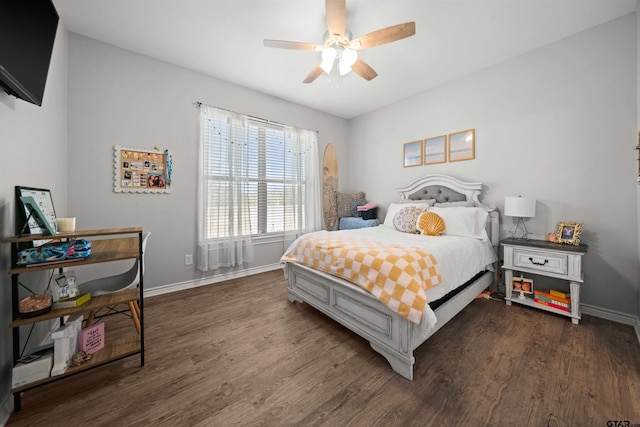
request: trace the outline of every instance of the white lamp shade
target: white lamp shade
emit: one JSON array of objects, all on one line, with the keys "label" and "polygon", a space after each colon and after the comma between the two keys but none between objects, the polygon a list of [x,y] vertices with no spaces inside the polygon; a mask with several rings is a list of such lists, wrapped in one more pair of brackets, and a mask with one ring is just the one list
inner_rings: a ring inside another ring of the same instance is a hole
[{"label": "white lamp shade", "polygon": [[324,49],[321,55],[322,61],[320,67],[328,74],[330,74],[334,64],[335,58],[337,57],[337,53],[335,48],[329,47],[331,48]]},{"label": "white lamp shade", "polygon": [[508,216],[525,218],[523,217],[535,217],[535,213],[536,201],[535,199],[518,196],[519,197],[505,197],[505,202],[504,215]]}]

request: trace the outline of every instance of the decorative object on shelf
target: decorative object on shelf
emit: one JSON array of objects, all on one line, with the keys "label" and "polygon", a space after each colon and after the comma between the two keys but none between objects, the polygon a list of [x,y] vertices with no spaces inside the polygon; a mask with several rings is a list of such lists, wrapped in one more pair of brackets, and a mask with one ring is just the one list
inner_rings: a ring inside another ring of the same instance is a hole
[{"label": "decorative object on shelf", "polygon": [[[51,225],[33,197],[29,196],[24,196],[19,198],[28,214],[27,219],[24,226],[21,231],[22,235],[28,226],[30,229],[39,229],[40,234],[51,235],[55,234],[55,228]],[[33,220],[37,226],[32,227],[29,222]]]},{"label": "decorative object on shelf", "polygon": [[78,333],[81,328],[83,317],[82,315],[76,315],[69,319],[66,323],[51,334],[54,344],[54,364],[51,372],[51,376],[63,375],[70,366],[71,357],[77,352],[78,338]]},{"label": "decorative object on shelf", "polygon": [[73,308],[78,307],[88,302],[91,298],[91,293],[87,293],[73,297],[62,299],[53,303],[53,309]]},{"label": "decorative object on shelf", "polygon": [[78,349],[87,353],[92,354],[104,348],[105,342],[105,332],[104,334],[105,326],[104,322],[100,322],[79,331],[78,338]]},{"label": "decorative object on shelf", "polygon": [[89,256],[91,252],[91,242],[84,239],[77,239],[64,242],[54,242],[48,243],[36,248],[27,248],[18,252],[16,264],[19,266],[40,265],[47,263],[59,262],[67,260],[71,261],[76,260],[83,259]]},{"label": "decorative object on shelf", "polygon": [[579,246],[582,229],[582,223],[572,222],[559,222],[556,234],[556,242],[561,243],[574,245]]},{"label": "decorative object on shelf", "polygon": [[79,351],[79,352],[73,355],[71,361],[71,366],[79,366],[85,362],[91,359],[91,354],[89,354],[83,351]]},{"label": "decorative object on shelf", "polygon": [[447,136],[445,135],[424,139],[424,165],[433,164],[446,163],[446,144]]},{"label": "decorative object on shelf", "polygon": [[156,147],[149,150],[136,148],[132,148],[116,145],[114,148],[114,192],[162,193],[170,193],[172,167],[172,158],[168,150],[162,151]]},{"label": "decorative object on shelf", "polygon": [[449,134],[448,137],[448,161],[451,162],[467,160],[471,160],[475,158],[475,130],[473,129],[463,131]]},{"label": "decorative object on shelf", "polygon": [[31,295],[21,299],[19,303],[19,318],[29,318],[38,316],[49,312],[52,308],[52,293],[46,292],[44,293]]},{"label": "decorative object on shelf", "polygon": [[55,277],[56,286],[54,287],[53,294],[53,301],[56,302],[63,299],[76,297],[79,293],[78,288],[76,281],[75,273],[71,269]]},{"label": "decorative object on shelf", "polygon": [[511,238],[528,240],[529,233],[523,218],[528,218],[535,217],[536,200],[535,199],[519,196],[517,197],[505,197],[505,202],[504,215],[514,217],[517,219],[508,232]]},{"label": "decorative object on shelf", "polygon": [[20,359],[13,368],[12,375],[12,387],[19,387],[29,383],[41,380],[49,377],[53,364],[53,352],[50,350],[44,350],[42,354],[30,355]]},{"label": "decorative object on shelf", "polygon": [[554,243],[556,242],[556,233],[554,232],[547,234],[547,241]]},{"label": "decorative object on shelf", "polygon": [[542,290],[536,290],[534,297],[534,302],[550,307],[561,310],[567,312],[571,312],[571,297],[569,293],[553,290],[546,291]]},{"label": "decorative object on shelf", "polygon": [[403,149],[403,166],[406,167],[422,166],[422,140],[417,141],[409,142],[404,144]]},{"label": "decorative object on shelf", "polygon": [[512,278],[512,288],[514,292],[519,292],[519,297],[517,297],[521,300],[526,299],[525,295],[531,295],[534,293],[533,286],[533,280],[524,278],[522,275],[520,277],[516,277]]},{"label": "decorative object on shelf", "polygon": [[[17,209],[16,224],[17,227],[16,232],[20,236],[26,232],[30,234],[54,234],[56,225],[56,216],[51,194],[50,190],[46,189],[36,188],[21,186],[15,186],[16,202],[21,204],[24,209]],[[33,217],[32,213],[21,198],[31,197],[35,201],[35,205],[42,214],[44,221],[40,223]],[[39,246],[49,240],[39,240],[33,242],[33,246]]]},{"label": "decorative object on shelf", "polygon": [[71,233],[75,232],[76,226],[76,217],[67,217],[65,218],[56,218],[56,229],[58,233]]}]

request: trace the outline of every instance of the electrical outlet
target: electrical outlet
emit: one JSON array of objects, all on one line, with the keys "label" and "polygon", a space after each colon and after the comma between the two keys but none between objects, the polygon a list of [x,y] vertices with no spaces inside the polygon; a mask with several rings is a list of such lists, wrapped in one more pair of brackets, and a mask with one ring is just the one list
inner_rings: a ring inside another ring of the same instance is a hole
[{"label": "electrical outlet", "polygon": [[185,257],[185,265],[192,265],[193,263],[193,258],[192,254],[186,254]]}]

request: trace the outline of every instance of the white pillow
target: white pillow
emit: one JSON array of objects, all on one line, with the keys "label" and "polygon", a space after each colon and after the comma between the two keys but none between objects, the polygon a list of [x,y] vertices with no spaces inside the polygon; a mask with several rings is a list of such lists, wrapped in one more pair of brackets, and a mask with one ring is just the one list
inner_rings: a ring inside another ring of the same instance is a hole
[{"label": "white pillow", "polygon": [[440,216],[444,221],[446,226],[446,231],[442,234],[447,235],[476,238],[484,241],[488,240],[488,236],[486,232],[485,227],[488,216],[488,212],[481,208],[475,207],[448,207],[444,208],[434,207],[430,207],[428,212],[433,212]]},{"label": "white pillow", "polygon": [[388,206],[385,218],[383,225],[390,227],[395,228],[394,223],[394,218],[397,213],[403,208],[410,206],[415,206],[425,208],[429,207],[429,202],[422,202],[420,203],[393,203]]}]

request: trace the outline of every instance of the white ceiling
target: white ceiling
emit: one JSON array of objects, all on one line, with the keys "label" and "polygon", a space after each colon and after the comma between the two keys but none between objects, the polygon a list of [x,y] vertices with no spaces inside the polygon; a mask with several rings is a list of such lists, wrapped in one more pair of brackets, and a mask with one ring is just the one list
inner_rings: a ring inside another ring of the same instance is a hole
[{"label": "white ceiling", "polygon": [[349,119],[592,27],[635,11],[639,0],[449,0],[445,1],[425,0],[347,0],[347,27],[355,37],[389,26],[410,21],[416,21],[416,35],[393,43],[360,51],[359,56],[378,72],[378,77],[369,82],[352,73],[338,79],[323,75],[310,85],[301,83],[309,71],[320,62],[320,53],[269,48],[263,47],[263,39],[280,39],[321,44],[326,27],[324,0],[273,1],[265,0],[53,0],[60,16],[68,30],[265,93]]}]

